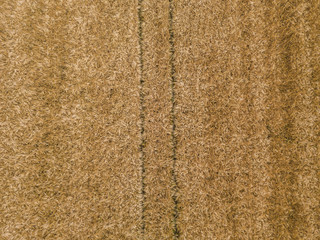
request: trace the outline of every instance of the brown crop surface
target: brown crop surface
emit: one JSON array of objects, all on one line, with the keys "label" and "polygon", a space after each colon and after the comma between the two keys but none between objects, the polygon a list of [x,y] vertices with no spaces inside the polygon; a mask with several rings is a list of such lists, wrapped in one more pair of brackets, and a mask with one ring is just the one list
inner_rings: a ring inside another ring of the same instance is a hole
[{"label": "brown crop surface", "polygon": [[32,240],[159,239],[212,240],[279,239],[320,240],[320,2],[316,0],[64,0],[0,0],[0,240]]}]

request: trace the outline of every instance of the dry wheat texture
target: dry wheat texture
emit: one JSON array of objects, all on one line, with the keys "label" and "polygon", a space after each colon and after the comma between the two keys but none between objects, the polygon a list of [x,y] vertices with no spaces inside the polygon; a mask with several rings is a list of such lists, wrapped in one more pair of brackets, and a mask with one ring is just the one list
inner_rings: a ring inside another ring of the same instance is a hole
[{"label": "dry wheat texture", "polygon": [[290,240],[320,240],[320,15],[320,0],[0,0],[0,240],[163,240],[167,239],[202,240]]}]

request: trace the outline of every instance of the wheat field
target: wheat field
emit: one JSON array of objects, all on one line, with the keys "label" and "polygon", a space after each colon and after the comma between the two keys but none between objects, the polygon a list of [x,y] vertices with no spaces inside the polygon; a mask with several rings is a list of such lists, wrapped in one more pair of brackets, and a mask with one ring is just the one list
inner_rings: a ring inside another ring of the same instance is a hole
[{"label": "wheat field", "polygon": [[0,0],[0,240],[31,240],[52,239],[56,240],[135,239],[238,240],[243,239],[320,240],[320,30],[320,0],[27,0]]}]

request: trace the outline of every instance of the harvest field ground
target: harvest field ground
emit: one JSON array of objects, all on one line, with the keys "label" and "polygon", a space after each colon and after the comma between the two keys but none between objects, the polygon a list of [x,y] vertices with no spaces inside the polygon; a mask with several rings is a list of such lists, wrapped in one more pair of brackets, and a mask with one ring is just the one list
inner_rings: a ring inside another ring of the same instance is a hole
[{"label": "harvest field ground", "polygon": [[278,239],[315,240],[320,239],[320,49],[320,0],[88,0],[0,0],[0,239],[7,240],[148,239],[225,240]]}]

